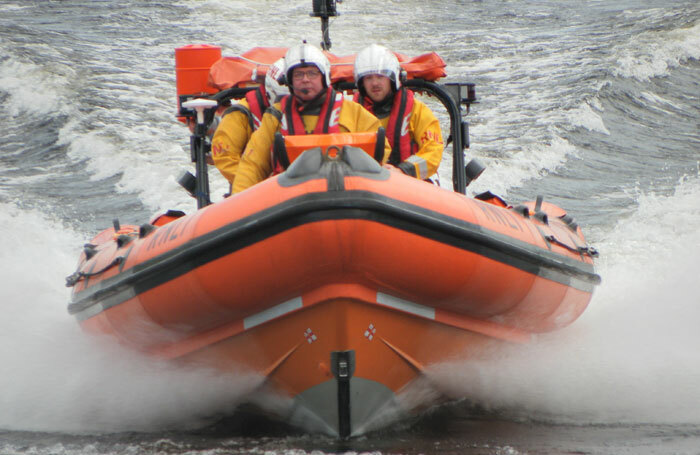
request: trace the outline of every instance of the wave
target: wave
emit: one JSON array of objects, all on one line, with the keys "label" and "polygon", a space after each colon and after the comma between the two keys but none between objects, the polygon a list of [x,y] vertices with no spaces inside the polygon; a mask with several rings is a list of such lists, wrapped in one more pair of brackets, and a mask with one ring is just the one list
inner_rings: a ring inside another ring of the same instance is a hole
[{"label": "wave", "polygon": [[507,154],[503,154],[501,149],[498,157],[490,157],[482,151],[477,157],[486,167],[483,175],[470,186],[469,190],[476,194],[485,191],[490,191],[505,197],[510,189],[518,187],[531,178],[540,178],[560,168],[568,159],[579,156],[579,150],[567,140],[553,133],[550,139],[539,141],[524,141],[520,138],[505,138],[501,140],[503,150],[508,150]]},{"label": "wave", "polygon": [[69,290],[62,285],[75,266],[79,247],[85,241],[83,234],[73,231],[61,222],[34,210],[23,210],[12,204],[0,203],[0,224],[4,227],[0,242],[2,257],[0,264],[0,304],[5,317],[0,318],[0,364],[4,373],[0,376],[0,428],[8,430],[77,432],[145,431],[202,425],[202,420],[232,410],[244,395],[258,385],[260,379],[244,372],[228,378],[210,371],[179,368],[123,349],[112,340],[94,337],[82,332],[74,318],[67,313]]},{"label": "wave", "polygon": [[582,127],[592,132],[598,132],[609,136],[610,132],[605,125],[602,115],[603,107],[597,98],[595,98],[591,101],[582,103],[580,107],[566,112],[567,122],[575,127]]},{"label": "wave", "polygon": [[700,23],[693,26],[666,31],[648,31],[638,35],[628,42],[620,45],[613,49],[613,60],[611,64],[613,75],[626,78],[632,78],[642,81],[647,81],[652,78],[668,75],[670,70],[683,64],[690,60],[700,60]]},{"label": "wave", "polygon": [[469,397],[483,407],[508,415],[565,423],[590,424],[639,423],[700,424],[700,355],[697,350],[700,340],[697,324],[700,314],[696,299],[700,292],[696,263],[700,250],[700,175],[682,178],[672,196],[662,196],[648,193],[638,195],[639,208],[632,216],[619,222],[600,245],[601,255],[596,267],[604,279],[587,311],[569,328],[552,334],[542,335],[533,344],[507,350],[494,360],[442,365],[432,371],[431,376],[455,397]]},{"label": "wave", "polygon": [[[9,98],[3,102],[7,113],[12,117],[22,114],[41,115],[60,113],[69,114],[72,110],[68,101],[71,95],[69,79],[75,73],[72,69],[62,66],[58,68],[54,66],[39,65],[10,56],[0,61],[0,91],[8,94]],[[2,52],[7,52],[3,45]]]}]

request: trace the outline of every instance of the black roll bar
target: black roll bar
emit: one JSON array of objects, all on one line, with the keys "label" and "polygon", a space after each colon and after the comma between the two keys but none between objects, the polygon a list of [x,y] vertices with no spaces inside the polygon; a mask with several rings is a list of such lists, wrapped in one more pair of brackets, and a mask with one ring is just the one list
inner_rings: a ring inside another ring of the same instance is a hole
[{"label": "black roll bar", "polygon": [[232,99],[236,99],[243,98],[247,92],[257,89],[257,86],[252,86],[250,87],[234,87],[227,89],[221,91],[207,98],[215,100],[219,103],[219,106],[223,106]]},{"label": "black roll bar", "polygon": [[[477,103],[473,83],[452,83],[443,85],[421,79],[411,79],[403,82],[403,86],[414,91],[425,92],[436,97],[443,105],[450,115],[450,136],[452,141],[453,159],[453,190],[465,195],[467,183],[465,168],[464,149],[469,146],[468,133],[468,124],[462,121],[462,115],[461,104],[468,106],[466,110],[468,114],[470,104]],[[358,90],[355,82],[342,82],[336,85],[338,90]]]}]

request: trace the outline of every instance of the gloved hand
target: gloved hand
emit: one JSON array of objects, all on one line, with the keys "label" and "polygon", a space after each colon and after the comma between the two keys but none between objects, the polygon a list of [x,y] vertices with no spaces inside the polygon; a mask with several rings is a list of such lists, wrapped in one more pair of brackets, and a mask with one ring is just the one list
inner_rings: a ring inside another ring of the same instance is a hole
[{"label": "gloved hand", "polygon": [[211,140],[220,122],[220,117],[216,114],[213,119],[207,132],[207,137]]},{"label": "gloved hand", "polygon": [[[207,138],[212,139],[215,132],[220,122],[220,117],[217,115],[215,115],[207,131]],[[187,118],[187,125],[191,133],[194,133],[194,128],[196,124],[196,120],[193,118]]]},{"label": "gloved hand", "polygon": [[404,161],[400,163],[399,162],[398,168],[405,174],[414,177],[416,177],[416,173],[414,164],[410,162]]}]

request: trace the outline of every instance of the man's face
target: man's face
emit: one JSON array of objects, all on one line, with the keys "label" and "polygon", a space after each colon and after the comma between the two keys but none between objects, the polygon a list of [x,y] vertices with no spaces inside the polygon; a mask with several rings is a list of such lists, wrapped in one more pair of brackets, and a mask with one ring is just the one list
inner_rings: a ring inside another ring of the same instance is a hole
[{"label": "man's face", "polygon": [[391,91],[391,81],[389,77],[376,74],[371,74],[362,78],[362,83],[367,94],[373,102],[379,102],[385,99]]},{"label": "man's face", "polygon": [[316,97],[323,89],[323,78],[322,74],[318,68],[314,66],[308,66],[304,67],[297,67],[292,70],[292,83],[295,96],[296,96],[303,101],[309,101]]}]

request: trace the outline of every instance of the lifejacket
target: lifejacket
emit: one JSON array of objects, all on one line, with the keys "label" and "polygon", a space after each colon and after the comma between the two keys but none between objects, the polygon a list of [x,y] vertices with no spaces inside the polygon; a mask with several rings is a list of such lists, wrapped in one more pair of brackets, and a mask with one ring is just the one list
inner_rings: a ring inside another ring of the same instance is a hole
[{"label": "lifejacket", "polygon": [[[414,103],[414,96],[413,91],[401,88],[394,96],[391,112],[389,116],[389,121],[386,130],[386,136],[392,148],[392,151],[388,161],[391,165],[397,165],[417,153],[419,149],[418,145],[412,138],[409,129],[410,118],[412,114]],[[374,104],[372,100],[368,97],[363,96],[358,92],[356,92],[353,99],[374,114],[373,108]]]},{"label": "lifejacket", "polygon": [[[331,88],[327,90],[326,98],[321,108],[316,126],[312,132],[307,132],[304,125],[302,117],[299,111],[300,107],[299,103],[296,97],[292,95],[288,95],[282,98],[280,102],[280,131],[283,136],[314,134],[321,134],[340,133],[340,129],[338,121],[343,101],[343,95]],[[282,172],[286,169],[281,163],[290,161],[288,156],[287,159],[281,159],[275,155],[274,146],[271,152],[273,169],[272,176]]]},{"label": "lifejacket", "polygon": [[269,107],[264,87],[260,86],[254,90],[249,91],[245,94],[245,98],[248,104],[248,108],[240,104],[234,104],[224,111],[224,113],[222,117],[232,112],[237,111],[243,112],[248,118],[251,129],[255,131],[260,127],[264,111]]}]

